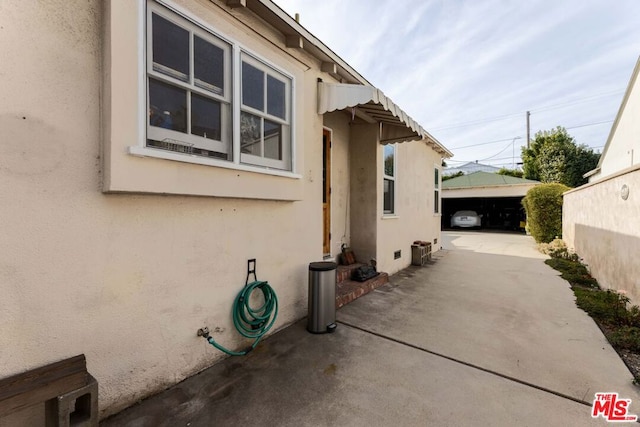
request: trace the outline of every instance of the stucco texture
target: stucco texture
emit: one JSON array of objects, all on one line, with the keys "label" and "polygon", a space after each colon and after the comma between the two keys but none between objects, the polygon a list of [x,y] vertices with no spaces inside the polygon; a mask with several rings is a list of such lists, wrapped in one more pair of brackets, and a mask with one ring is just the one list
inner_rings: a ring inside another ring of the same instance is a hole
[{"label": "stucco texture", "polygon": [[[401,143],[396,145],[396,204],[395,215],[388,217],[384,216],[382,204],[378,208],[377,260],[381,270],[392,274],[411,264],[411,244],[416,240],[431,241],[433,251],[440,249],[440,243],[435,243],[434,239],[440,242],[440,214],[434,212],[435,169],[441,170],[441,157],[424,143],[419,141]],[[379,164],[378,169],[379,179],[378,192],[379,200],[382,200],[383,191],[382,178],[383,174],[382,151],[382,146],[379,151]],[[401,257],[394,260],[394,252],[401,250]]]},{"label": "stucco texture", "polygon": [[[305,167],[298,182],[305,196],[300,202],[201,197],[102,193],[104,164],[101,146],[102,51],[103,2],[96,0],[82,3],[65,1],[27,2],[15,0],[0,3],[0,45],[2,49],[0,95],[6,102],[0,103],[0,215],[3,224],[0,242],[0,322],[2,326],[0,378],[84,352],[90,373],[99,380],[101,415],[112,413],[209,365],[224,355],[196,336],[198,327],[221,328],[214,338],[233,349],[244,345],[230,322],[232,301],[245,282],[247,259],[256,258],[258,279],[270,281],[280,299],[280,313],[273,331],[306,315],[308,263],[322,259],[321,212],[321,118],[314,114],[314,98],[301,95],[315,87],[317,75],[311,73],[298,80],[300,110],[309,112],[297,139],[311,141],[297,156]],[[177,178],[176,162],[148,159],[169,168],[164,171]],[[208,173],[208,166],[184,165],[190,172],[194,169]],[[129,159],[139,164],[147,159]]]},{"label": "stucco texture", "polygon": [[[248,10],[229,8],[224,1],[176,0],[174,4],[291,77],[294,89],[292,111],[294,171],[281,174],[238,166],[215,167],[190,161],[142,155],[146,128],[145,71],[139,56],[144,38],[144,0],[36,1],[0,0],[0,98],[10,101],[0,103],[0,290],[0,350],[0,378],[83,353],[90,373],[99,381],[101,417],[112,414],[213,364],[225,356],[196,335],[197,328],[208,326],[217,342],[236,350],[249,344],[234,330],[231,314],[233,300],[245,283],[248,259],[257,259],[257,279],[270,281],[281,304],[273,332],[307,315],[308,263],[323,259],[322,174],[322,126],[330,127],[333,133],[332,255],[337,255],[343,242],[351,245],[365,261],[377,256],[380,269],[392,273],[410,263],[410,244],[414,239],[432,240],[439,237],[439,217],[433,214],[433,169],[441,160],[432,148],[418,141],[398,145],[397,219],[382,219],[382,148],[379,144],[379,123],[357,124],[346,113],[317,114],[317,80],[334,81],[335,77],[321,71],[321,61],[303,50],[286,48],[285,37]],[[402,249],[402,259],[393,261],[393,250]]]},{"label": "stucco texture", "polygon": [[[637,260],[637,255],[640,251],[640,229],[637,222],[640,217],[640,168],[636,167],[632,170],[615,177],[581,187],[564,195],[563,210],[563,238],[569,247],[575,249],[576,253],[583,258],[591,273],[599,282],[601,287],[624,291],[634,304],[640,304],[640,265]],[[625,201],[622,197],[624,185],[628,188],[628,197]]]}]

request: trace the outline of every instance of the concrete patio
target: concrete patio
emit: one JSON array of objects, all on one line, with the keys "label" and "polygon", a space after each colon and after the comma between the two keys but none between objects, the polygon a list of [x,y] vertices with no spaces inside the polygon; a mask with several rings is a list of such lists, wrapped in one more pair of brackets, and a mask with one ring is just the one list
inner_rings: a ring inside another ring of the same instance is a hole
[{"label": "concrete patio", "polygon": [[391,277],[389,283],[338,310],[338,328],[334,334],[314,335],[306,332],[303,320],[273,335],[248,356],[227,359],[168,390],[103,421],[102,426],[229,426],[247,423],[271,426],[487,426],[579,426],[608,424],[602,419],[592,419],[590,415],[594,392],[618,392],[621,398],[633,399],[629,412],[640,414],[640,394],[632,382],[632,376],[593,321],[575,306],[572,290],[544,262],[530,237],[506,233],[443,232],[444,250],[437,253],[429,266],[409,268]]}]

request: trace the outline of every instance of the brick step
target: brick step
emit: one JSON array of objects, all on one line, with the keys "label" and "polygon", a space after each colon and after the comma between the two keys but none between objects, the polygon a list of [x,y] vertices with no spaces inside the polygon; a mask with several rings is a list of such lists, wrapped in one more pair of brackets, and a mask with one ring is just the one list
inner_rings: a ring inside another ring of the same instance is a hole
[{"label": "brick step", "polygon": [[359,282],[348,279],[346,279],[336,285],[336,308],[339,308],[370,292],[379,287],[389,282],[389,277],[387,273],[381,272],[379,275],[364,282]]},{"label": "brick step", "polygon": [[336,283],[339,284],[346,280],[350,280],[353,271],[359,267],[366,264],[360,263],[356,263],[349,265],[338,265],[337,269],[336,278]]}]

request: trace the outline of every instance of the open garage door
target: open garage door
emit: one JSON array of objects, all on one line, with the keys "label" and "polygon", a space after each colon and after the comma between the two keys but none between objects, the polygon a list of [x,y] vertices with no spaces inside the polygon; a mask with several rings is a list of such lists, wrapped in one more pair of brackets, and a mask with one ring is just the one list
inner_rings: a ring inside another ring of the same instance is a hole
[{"label": "open garage door", "polygon": [[541,183],[536,181],[480,171],[450,179],[443,182],[442,203],[442,229],[450,228],[451,218],[455,212],[462,210],[473,210],[482,216],[482,227],[487,229],[514,230],[524,231],[526,216],[521,203],[528,190]]},{"label": "open garage door", "polygon": [[452,215],[457,211],[464,210],[471,210],[475,211],[482,216],[482,227],[488,229],[515,230],[524,231],[524,223],[526,219],[525,211],[521,203],[522,197],[496,197],[492,198],[447,198],[442,200],[442,229],[449,229]]}]

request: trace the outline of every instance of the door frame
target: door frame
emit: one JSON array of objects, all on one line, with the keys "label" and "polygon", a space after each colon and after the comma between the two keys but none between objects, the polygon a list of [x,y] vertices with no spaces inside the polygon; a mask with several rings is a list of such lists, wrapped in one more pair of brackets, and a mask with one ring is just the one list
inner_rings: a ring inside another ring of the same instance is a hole
[{"label": "door frame", "polygon": [[323,126],[323,144],[322,153],[323,171],[323,204],[323,255],[331,255],[331,198],[332,146],[332,139],[333,133],[331,129]]}]

